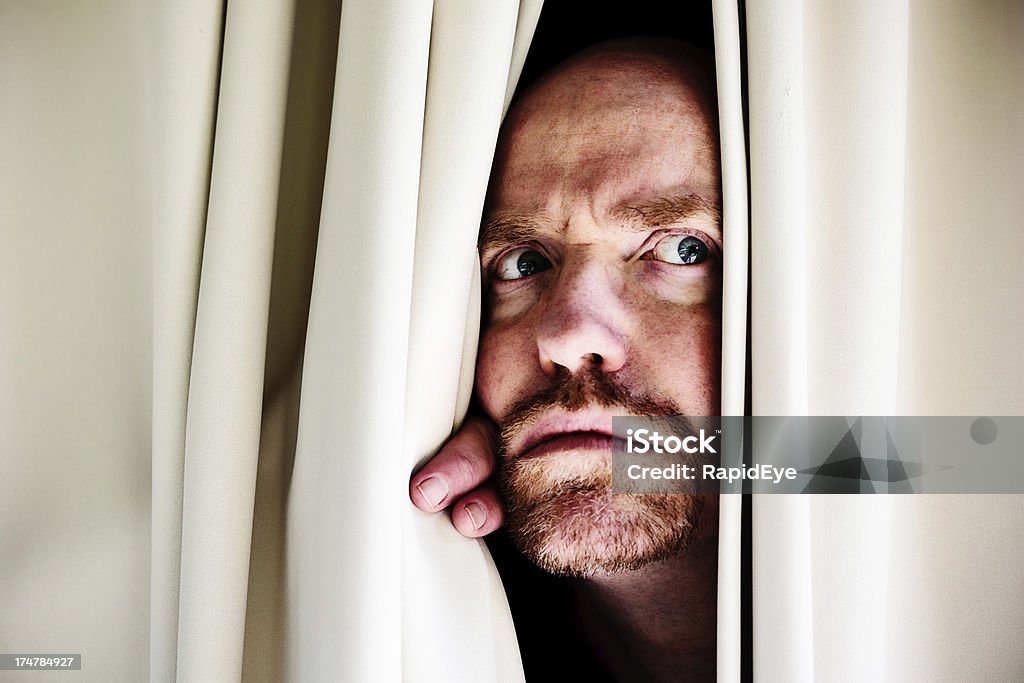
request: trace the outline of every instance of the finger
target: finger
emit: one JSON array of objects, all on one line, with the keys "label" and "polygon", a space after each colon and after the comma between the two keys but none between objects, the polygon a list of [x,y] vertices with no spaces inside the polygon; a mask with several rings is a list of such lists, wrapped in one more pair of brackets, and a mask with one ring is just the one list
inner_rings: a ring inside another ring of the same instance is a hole
[{"label": "finger", "polygon": [[470,418],[462,427],[423,468],[414,474],[410,481],[410,498],[417,507],[428,512],[433,512],[446,508],[453,502],[488,479],[494,471],[496,459],[496,431],[492,423],[484,418]]},{"label": "finger", "polygon": [[486,484],[473,491],[458,501],[452,509],[452,522],[455,527],[462,535],[473,538],[487,535],[498,529],[504,521],[504,512],[496,490],[491,484]]}]

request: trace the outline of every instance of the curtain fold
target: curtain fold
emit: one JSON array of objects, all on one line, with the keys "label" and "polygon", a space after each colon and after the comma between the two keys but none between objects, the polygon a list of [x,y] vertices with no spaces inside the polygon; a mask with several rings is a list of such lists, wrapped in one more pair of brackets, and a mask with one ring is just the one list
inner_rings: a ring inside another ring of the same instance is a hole
[{"label": "curtain fold", "polygon": [[501,584],[483,544],[458,537],[444,518],[421,517],[407,501],[408,472],[462,421],[471,392],[480,295],[474,243],[495,139],[540,12],[540,1],[490,3],[285,0],[267,4],[203,2],[146,5],[112,0],[83,6],[51,2],[0,4],[3,101],[3,275],[0,562],[0,651],[82,652],[85,680],[345,680],[522,680],[518,649]]},{"label": "curtain fold", "polygon": [[198,0],[174,9],[162,4],[154,10],[143,30],[150,38],[152,125],[150,135],[154,174],[151,220],[152,230],[153,336],[151,554],[149,670],[150,680],[174,680],[176,672],[181,565],[182,506],[187,405],[209,187],[213,134],[219,76],[223,3]]},{"label": "curtain fold", "polygon": [[[302,404],[288,512],[288,673],[294,679],[395,680],[522,680],[511,620],[498,577],[482,545],[462,540],[444,517],[421,517],[407,502],[406,483],[411,467],[438,446],[463,416],[468,402],[476,328],[473,310],[476,236],[490,162],[507,90],[515,38],[528,41],[540,4],[528,6],[521,20],[517,1],[479,5],[462,0],[421,4],[377,3],[343,4],[331,136],[302,380]],[[345,658],[337,657],[338,643],[344,643]],[[517,33],[519,20],[529,28]]]},{"label": "curtain fold", "polygon": [[262,406],[275,224],[280,177],[293,7],[291,0],[259,4],[228,4],[226,15],[209,196],[189,390],[185,448],[177,676],[183,680],[240,679]]},{"label": "curtain fold", "polygon": [[[809,342],[803,313],[806,307],[805,246],[803,103],[803,20],[801,0],[788,0],[776,3],[747,3],[747,52],[750,153],[751,247],[751,316],[752,414],[807,414],[806,355]],[[814,648],[811,591],[809,501],[806,497],[756,496],[752,502],[753,666],[755,676],[765,681],[813,681]],[[783,240],[780,258],[772,258],[775,240]],[[761,332],[771,324],[771,334]]]},{"label": "curtain fold", "polygon": [[[479,264],[475,247],[493,152],[507,92],[511,92],[510,74],[523,66],[512,62],[521,9],[518,0],[482,4],[460,0],[435,3],[431,32],[415,241],[415,252],[408,340],[408,359],[401,452],[406,472],[425,461],[464,418],[470,400],[479,328]],[[515,637],[501,583],[481,541],[469,544],[452,531],[447,517],[421,514],[407,507],[402,519],[402,656],[404,680],[516,680],[522,677]],[[460,644],[456,657],[452,645],[465,641],[467,633],[479,634],[468,648]],[[533,25],[540,7],[536,2],[530,10]],[[452,599],[461,592],[467,599]]]},{"label": "curtain fold", "polygon": [[[956,2],[747,2],[751,180],[752,374],[754,415],[1021,414],[1024,365],[1013,347],[1024,330],[1024,310],[1018,301],[1024,282],[1012,255],[1024,247],[1020,225],[1024,103],[1024,9],[1018,2],[988,2],[983,9]],[[1020,504],[1013,497],[990,496],[819,496],[755,496],[753,514],[754,670],[757,680],[1019,680],[1024,671],[1019,649],[1004,634],[1019,631]]]},{"label": "curtain fold", "polygon": [[[401,11],[394,3],[351,3],[342,7],[332,127],[303,368],[301,414],[287,515],[287,662],[289,679],[323,678],[331,671],[337,678],[353,680],[399,680],[401,676],[401,640],[394,631],[401,618],[401,557],[400,534],[403,469],[398,453],[402,445],[390,441],[403,415],[408,332],[426,74],[429,55],[431,3],[413,3]],[[379,66],[372,72],[360,66],[368,62]],[[335,656],[342,642],[345,656]]]},{"label": "curtain fold", "polygon": [[[723,268],[721,410],[722,416],[741,416],[745,413],[747,352],[746,347],[748,306],[747,301],[749,259],[747,158],[742,91],[743,79],[740,18],[737,3],[726,0],[716,0],[712,5],[713,13],[722,177],[723,217],[723,240],[726,244]],[[723,495],[720,500],[719,517],[718,608],[717,639],[717,681],[740,681],[742,651],[741,602],[742,584],[741,567],[742,495]],[[742,441],[742,434],[732,434],[727,428],[723,434],[727,451],[743,452],[732,444]]]}]

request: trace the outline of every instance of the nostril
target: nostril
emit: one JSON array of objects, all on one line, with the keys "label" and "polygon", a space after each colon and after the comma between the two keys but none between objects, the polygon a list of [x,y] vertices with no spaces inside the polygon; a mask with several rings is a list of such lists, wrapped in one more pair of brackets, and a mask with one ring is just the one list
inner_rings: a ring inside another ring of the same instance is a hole
[{"label": "nostril", "polygon": [[570,375],[571,373],[570,369],[564,365],[550,361],[545,362],[542,358],[542,366],[545,372],[554,376],[563,375],[561,374]]}]

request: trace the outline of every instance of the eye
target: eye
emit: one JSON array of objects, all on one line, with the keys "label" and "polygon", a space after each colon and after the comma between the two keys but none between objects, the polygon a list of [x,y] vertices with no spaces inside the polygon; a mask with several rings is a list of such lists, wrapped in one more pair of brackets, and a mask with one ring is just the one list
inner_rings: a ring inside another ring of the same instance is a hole
[{"label": "eye", "polygon": [[702,240],[692,235],[670,235],[662,239],[652,250],[652,258],[674,264],[681,265],[695,265],[705,262],[710,254],[708,245]]},{"label": "eye", "polygon": [[536,250],[528,247],[521,247],[509,251],[499,257],[496,261],[494,269],[497,279],[503,281],[517,280],[548,270],[551,266],[550,261]]}]

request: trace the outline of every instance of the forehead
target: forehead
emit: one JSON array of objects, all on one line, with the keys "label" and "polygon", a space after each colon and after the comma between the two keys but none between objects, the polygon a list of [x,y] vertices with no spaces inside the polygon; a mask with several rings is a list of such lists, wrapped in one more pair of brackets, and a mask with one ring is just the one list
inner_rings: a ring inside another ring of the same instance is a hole
[{"label": "forehead", "polygon": [[659,59],[633,56],[618,61],[614,55],[577,65],[552,77],[524,100],[509,116],[500,139],[488,201],[489,211],[544,216],[556,220],[585,204],[596,216],[629,202],[655,201],[666,196],[698,196],[714,207],[719,204],[718,154],[709,99],[679,67]]}]

